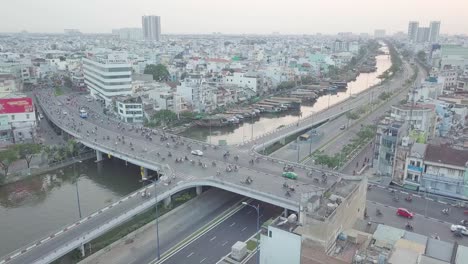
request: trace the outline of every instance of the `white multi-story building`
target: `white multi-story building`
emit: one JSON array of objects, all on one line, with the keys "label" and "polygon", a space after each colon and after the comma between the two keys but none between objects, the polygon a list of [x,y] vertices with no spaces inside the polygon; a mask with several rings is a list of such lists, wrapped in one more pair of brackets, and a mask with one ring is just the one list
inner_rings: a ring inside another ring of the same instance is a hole
[{"label": "white multi-story building", "polygon": [[256,93],[258,92],[257,82],[257,78],[254,74],[241,72],[235,72],[231,74],[225,77],[224,76],[223,82],[226,84],[233,84],[238,86],[242,88],[247,88]]},{"label": "white multi-story building", "polygon": [[180,85],[177,86],[177,94],[181,96],[184,100],[192,106],[192,110],[196,112],[211,112],[217,107],[216,102],[216,94],[217,88],[208,84],[202,76],[197,74],[193,74],[183,80]]},{"label": "white multi-story building", "polygon": [[112,97],[130,95],[132,91],[131,79],[132,69],[131,65],[127,59],[127,53],[123,52],[101,51],[94,53],[89,53],[87,57],[83,59],[83,64],[85,83],[89,89],[92,96],[97,99],[104,101],[106,105],[111,105]]},{"label": "white multi-story building", "polygon": [[133,40],[142,40],[143,38],[143,33],[142,28],[122,28],[120,29],[115,29],[111,32],[115,35],[118,35],[120,39]]},{"label": "white multi-story building", "polygon": [[405,105],[395,105],[391,107],[391,116],[394,120],[402,122],[408,122],[411,130],[415,129],[420,131],[425,132],[427,137],[432,138],[435,132],[435,120],[436,118],[434,105],[430,105],[416,104],[413,107],[410,103]]},{"label": "white multi-story building", "polygon": [[143,122],[143,108],[142,99],[139,97],[123,96],[115,98],[117,108],[117,112],[121,120],[125,122],[132,123],[138,123]]},{"label": "white multi-story building", "polygon": [[145,40],[150,41],[160,41],[161,30],[161,26],[160,17],[158,16],[143,16],[142,18],[142,22],[143,36]]}]

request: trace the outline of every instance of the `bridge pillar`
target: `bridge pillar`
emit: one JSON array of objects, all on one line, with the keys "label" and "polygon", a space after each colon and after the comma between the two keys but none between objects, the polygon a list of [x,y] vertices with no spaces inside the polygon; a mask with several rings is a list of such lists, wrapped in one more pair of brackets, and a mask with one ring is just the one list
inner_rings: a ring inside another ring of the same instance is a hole
[{"label": "bridge pillar", "polygon": [[96,161],[98,162],[102,161],[103,157],[102,156],[102,152],[98,150],[96,150]]},{"label": "bridge pillar", "polygon": [[288,217],[288,210],[285,208],[284,207],[283,213],[283,217]]},{"label": "bridge pillar", "polygon": [[202,193],[202,186],[197,186],[196,189],[196,194],[199,195]]},{"label": "bridge pillar", "polygon": [[168,196],[168,197],[164,199],[164,205],[166,208],[170,206],[171,202],[171,196]]},{"label": "bridge pillar", "polygon": [[143,167],[141,167],[141,174],[142,180],[148,179],[148,169]]}]

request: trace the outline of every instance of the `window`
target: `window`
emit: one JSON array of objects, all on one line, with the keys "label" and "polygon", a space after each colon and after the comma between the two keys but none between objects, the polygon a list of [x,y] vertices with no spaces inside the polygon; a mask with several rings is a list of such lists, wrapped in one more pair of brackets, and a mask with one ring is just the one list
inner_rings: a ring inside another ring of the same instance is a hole
[{"label": "window", "polygon": [[413,179],[413,174],[409,173],[407,173],[407,179],[412,181]]},{"label": "window", "polygon": [[411,160],[410,159],[410,164],[411,166],[415,166],[415,161]]},{"label": "window", "polygon": [[416,164],[417,167],[421,167],[421,162],[419,161],[417,161]]},{"label": "window", "polygon": [[30,118],[30,114],[26,114],[26,118],[29,119]]},{"label": "window", "polygon": [[272,236],[272,231],[270,229],[269,234],[270,239]]},{"label": "window", "polygon": [[15,120],[15,115],[11,115],[11,120]]},{"label": "window", "polygon": [[419,182],[419,175],[414,175],[414,180],[415,182]]}]

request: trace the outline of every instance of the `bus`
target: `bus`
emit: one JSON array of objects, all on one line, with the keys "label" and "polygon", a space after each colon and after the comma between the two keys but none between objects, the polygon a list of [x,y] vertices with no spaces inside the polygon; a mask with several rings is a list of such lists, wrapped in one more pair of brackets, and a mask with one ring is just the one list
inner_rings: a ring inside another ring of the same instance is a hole
[{"label": "bus", "polygon": [[88,114],[86,110],[84,109],[80,109],[79,113],[81,118],[87,118],[88,116]]}]

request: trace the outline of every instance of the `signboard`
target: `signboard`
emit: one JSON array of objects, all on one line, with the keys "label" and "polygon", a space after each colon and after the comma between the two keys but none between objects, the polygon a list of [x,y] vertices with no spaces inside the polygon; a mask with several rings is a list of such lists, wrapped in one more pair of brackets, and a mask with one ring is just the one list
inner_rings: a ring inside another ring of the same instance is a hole
[{"label": "signboard", "polygon": [[24,113],[28,113],[33,112],[33,105],[32,98],[26,97],[22,98],[14,98],[0,99],[0,114],[5,114]]}]

